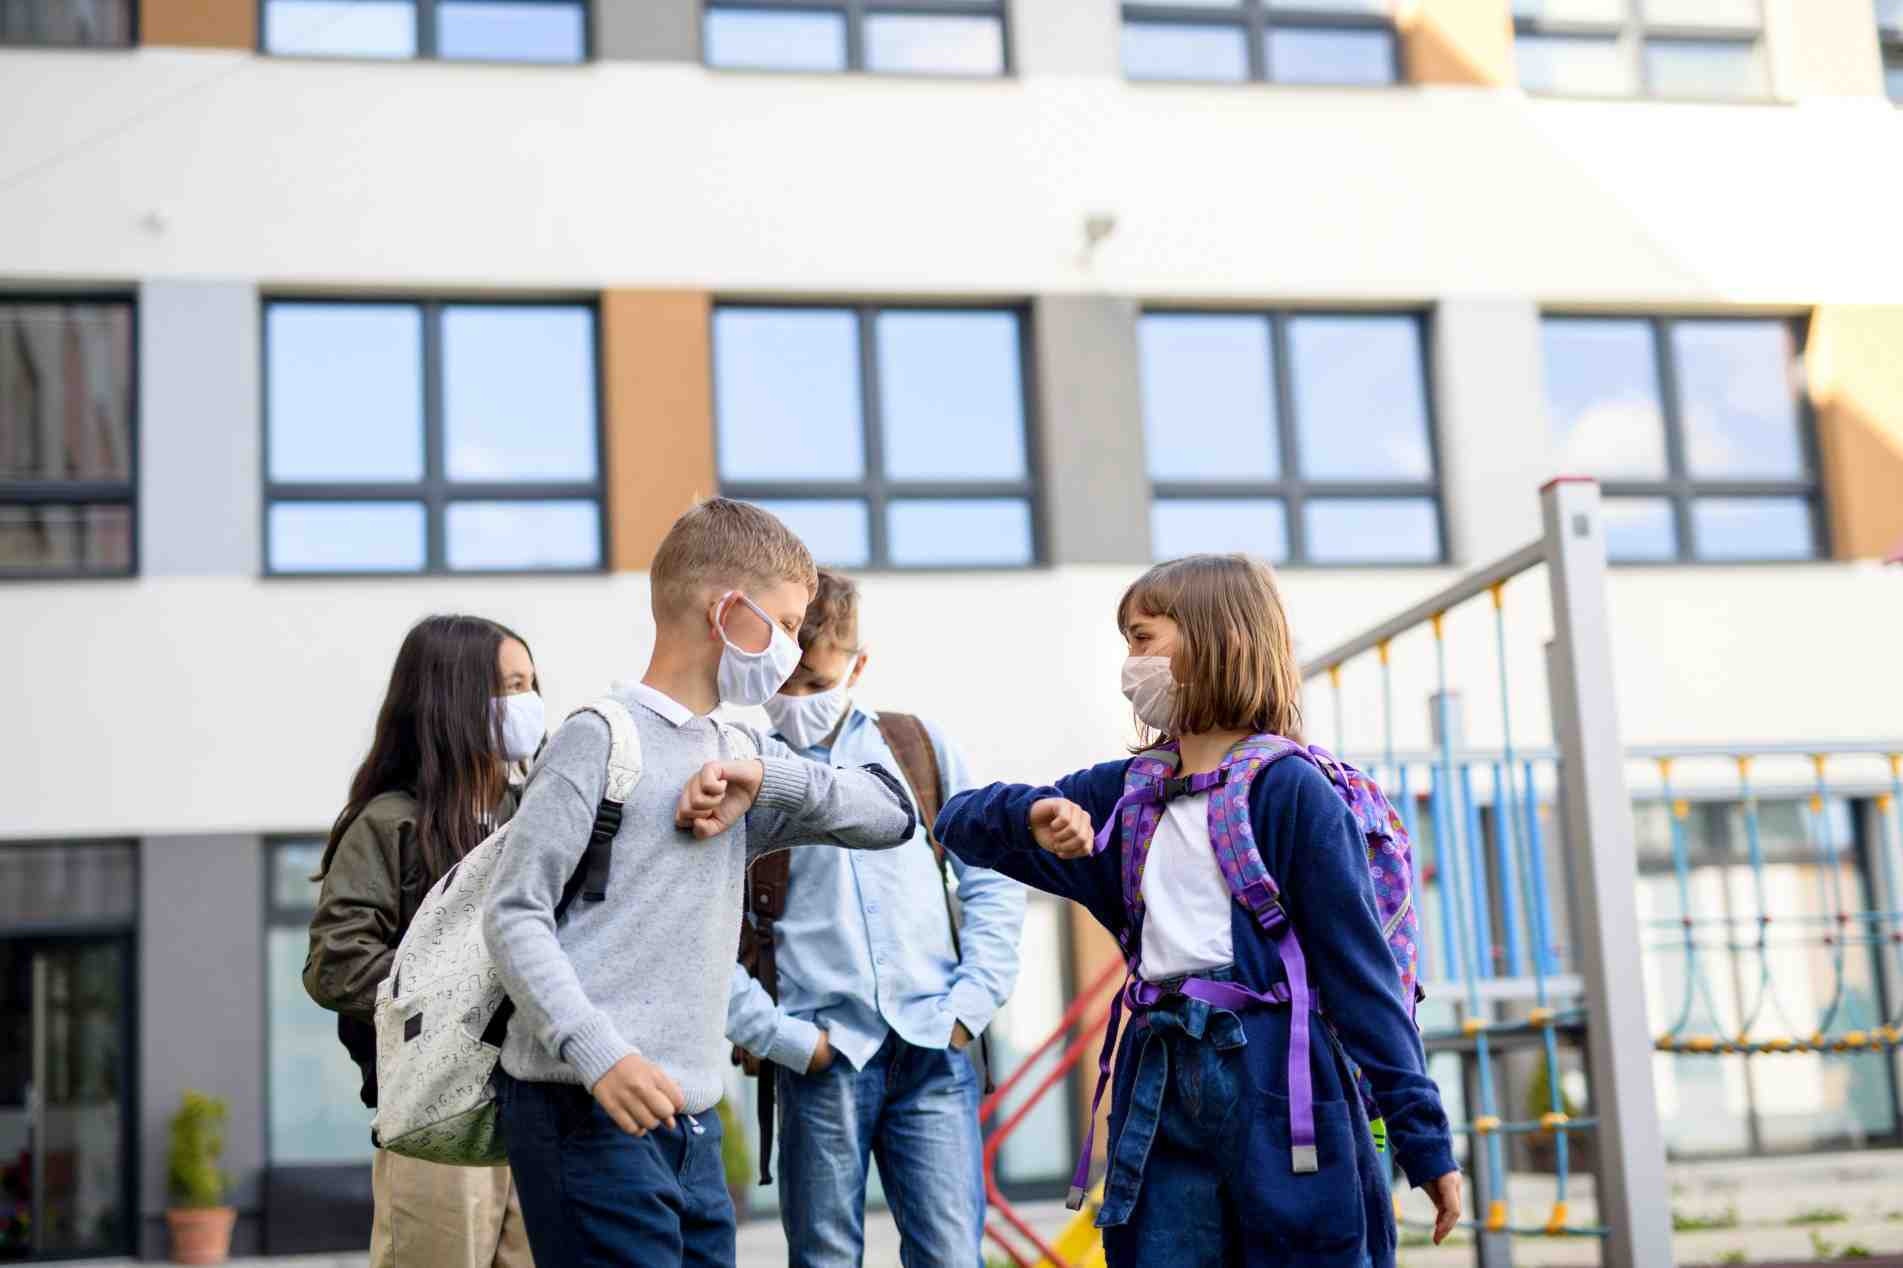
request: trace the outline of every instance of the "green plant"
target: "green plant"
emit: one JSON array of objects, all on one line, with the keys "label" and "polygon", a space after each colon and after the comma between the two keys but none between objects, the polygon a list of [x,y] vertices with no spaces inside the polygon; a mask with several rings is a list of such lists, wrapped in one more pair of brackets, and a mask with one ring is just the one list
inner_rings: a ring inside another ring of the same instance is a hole
[{"label": "green plant", "polygon": [[1813,1254],[1816,1259],[1823,1260],[1828,1260],[1835,1257],[1837,1248],[1835,1244],[1826,1239],[1819,1232],[1811,1231],[1810,1238]]},{"label": "green plant", "polygon": [[173,1202],[179,1208],[212,1208],[222,1206],[226,1187],[226,1178],[216,1165],[222,1153],[228,1110],[223,1100],[192,1090],[185,1090],[179,1111],[172,1117],[168,1167],[169,1187]]},{"label": "green plant", "polygon": [[1818,1207],[1802,1210],[1787,1221],[1790,1226],[1824,1225],[1848,1222],[1850,1216],[1840,1208]]},{"label": "green plant", "polygon": [[1843,1247],[1837,1258],[1844,1261],[1861,1260],[1866,1260],[1873,1257],[1871,1249],[1861,1244],[1852,1242]]},{"label": "green plant", "polygon": [[1716,1263],[1723,1265],[1741,1265],[1750,1262],[1746,1251],[1739,1249],[1733,1249],[1722,1253]]},{"label": "green plant", "polygon": [[722,1126],[722,1159],[726,1182],[731,1191],[738,1193],[749,1187],[753,1181],[753,1162],[748,1144],[737,1117],[729,1101],[724,1098],[715,1106]]},{"label": "green plant", "polygon": [[1677,1232],[1694,1232],[1736,1228],[1740,1222],[1736,1207],[1728,1207],[1719,1214],[1689,1215],[1674,1210],[1672,1215],[1673,1229]]}]

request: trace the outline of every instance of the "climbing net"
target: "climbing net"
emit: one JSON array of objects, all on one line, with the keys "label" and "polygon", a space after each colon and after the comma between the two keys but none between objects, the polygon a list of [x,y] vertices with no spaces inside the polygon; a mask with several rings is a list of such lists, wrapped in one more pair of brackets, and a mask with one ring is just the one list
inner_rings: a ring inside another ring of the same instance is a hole
[{"label": "climbing net", "polygon": [[[1567,1195],[1575,1159],[1571,1136],[1597,1128],[1597,1118],[1572,1114],[1563,1089],[1562,1035],[1575,1041],[1587,1022],[1576,982],[1559,973],[1537,764],[1552,760],[1516,750],[1508,649],[1506,578],[1485,587],[1492,605],[1492,659],[1499,690],[1499,753],[1484,762],[1458,751],[1449,666],[1446,609],[1429,613],[1423,624],[1432,637],[1435,750],[1424,757],[1396,751],[1392,637],[1372,644],[1378,671],[1379,755],[1369,768],[1390,794],[1414,842],[1414,894],[1430,908],[1422,912],[1423,925],[1437,925],[1438,941],[1425,933],[1419,949],[1421,979],[1456,991],[1461,1008],[1454,1029],[1424,1032],[1427,1048],[1470,1055],[1476,1072],[1469,1121],[1456,1127],[1486,1164],[1474,1170],[1476,1219],[1463,1224],[1470,1229],[1511,1236],[1600,1238],[1608,1235],[1604,1226],[1572,1222]],[[1515,1136],[1543,1136],[1551,1139],[1556,1193],[1545,1222],[1512,1223],[1505,1141]],[[1508,1050],[1531,1047],[1544,1066],[1545,1105],[1533,1116],[1517,1120],[1503,1115],[1495,1065]],[[1341,678],[1346,657],[1322,667],[1331,687],[1335,745],[1348,749]],[[1529,1006],[1508,1020],[1495,1005],[1513,999]],[[1416,791],[1425,766],[1425,821]],[[1483,824],[1482,797],[1490,792],[1492,811]],[[1406,1222],[1397,1196],[1396,1219]]]},{"label": "climbing net", "polygon": [[[1650,949],[1682,953],[1683,989],[1674,1020],[1654,1042],[1659,1051],[1680,1054],[1759,1054],[1881,1052],[1903,1046],[1903,991],[1892,1011],[1871,1024],[1846,1005],[1852,953],[1891,950],[1903,975],[1903,911],[1852,907],[1845,892],[1855,887],[1855,872],[1831,815],[1832,803],[1846,790],[1833,787],[1833,771],[1861,754],[1808,753],[1813,785],[1799,813],[1808,854],[1821,861],[1826,911],[1816,914],[1774,914],[1769,901],[1773,886],[1763,844],[1762,811],[1754,772],[1765,753],[1731,754],[1751,884],[1750,911],[1707,914],[1695,910],[1689,830],[1690,802],[1673,792],[1678,759],[1666,755],[1653,759],[1670,813],[1670,846],[1679,907],[1678,917],[1652,923],[1668,935]],[[1890,908],[1899,904],[1899,803],[1903,801],[1903,753],[1887,752],[1888,784],[1868,800],[1875,821],[1874,848]],[[1791,950],[1817,950],[1827,959],[1829,988],[1824,1002],[1808,1014],[1782,989],[1780,965],[1789,966]],[[1733,1019],[1720,1009],[1710,980],[1716,961],[1739,956],[1747,978]]]}]

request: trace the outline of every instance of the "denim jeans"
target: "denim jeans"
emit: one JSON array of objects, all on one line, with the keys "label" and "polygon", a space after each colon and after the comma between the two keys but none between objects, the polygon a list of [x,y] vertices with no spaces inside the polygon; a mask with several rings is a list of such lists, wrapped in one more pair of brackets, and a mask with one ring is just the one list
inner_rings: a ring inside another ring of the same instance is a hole
[{"label": "denim jeans", "polygon": [[1367,1192],[1361,1136],[1368,1134],[1357,1104],[1339,1100],[1315,1103],[1321,1171],[1297,1176],[1291,1170],[1288,1098],[1252,1085],[1242,1053],[1249,1040],[1239,1015],[1176,995],[1143,1016],[1123,1052],[1127,1100],[1113,1140],[1099,1219],[1109,1268],[1362,1268],[1371,1262],[1367,1208],[1388,1197]]},{"label": "denim jeans", "polygon": [[662,1268],[733,1268],[736,1256],[735,1218],[721,1160],[721,1126],[718,1114],[678,1115],[674,1129],[661,1127],[637,1138],[621,1130],[584,1089],[573,1085],[519,1081],[498,1070],[496,1076],[499,1106],[510,1161],[534,1259],[539,1265]]},{"label": "denim jeans", "polygon": [[889,1208],[899,1229],[903,1268],[982,1265],[981,1243],[985,1204],[978,1109],[981,1085],[966,1052],[915,1047],[890,1034],[866,1067],[855,1071],[843,1057],[817,1076],[778,1069],[780,1214],[788,1243],[790,1268],[855,1268],[862,1263],[868,1159],[876,1159]]}]

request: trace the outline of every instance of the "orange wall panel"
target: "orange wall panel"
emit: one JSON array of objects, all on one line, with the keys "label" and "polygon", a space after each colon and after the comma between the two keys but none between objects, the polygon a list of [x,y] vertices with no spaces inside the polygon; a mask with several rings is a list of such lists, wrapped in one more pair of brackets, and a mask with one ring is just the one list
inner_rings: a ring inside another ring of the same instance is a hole
[{"label": "orange wall panel", "polygon": [[605,291],[600,298],[610,550],[609,568],[616,571],[644,571],[671,523],[698,500],[717,493],[713,430],[710,296],[703,291]]},{"label": "orange wall panel", "polygon": [[1882,557],[1903,548],[1903,306],[1842,306],[1819,308],[1813,316],[1806,355],[1808,380],[1816,417],[1834,556],[1844,559]]},{"label": "orange wall panel", "polygon": [[1417,0],[1401,4],[1398,15],[1407,80],[1419,84],[1504,85],[1514,83],[1513,22],[1509,0]]},{"label": "orange wall panel", "polygon": [[139,39],[145,45],[204,47],[252,50],[258,46],[257,0],[141,0],[139,12]]}]

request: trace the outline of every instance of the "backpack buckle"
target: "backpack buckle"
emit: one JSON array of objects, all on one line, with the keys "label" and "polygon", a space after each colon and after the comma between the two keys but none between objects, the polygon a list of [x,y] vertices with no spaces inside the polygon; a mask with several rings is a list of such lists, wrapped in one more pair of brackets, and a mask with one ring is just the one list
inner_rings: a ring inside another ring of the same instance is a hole
[{"label": "backpack buckle", "polygon": [[1161,784],[1162,800],[1167,802],[1190,794],[1191,776],[1175,776],[1163,780]]}]

